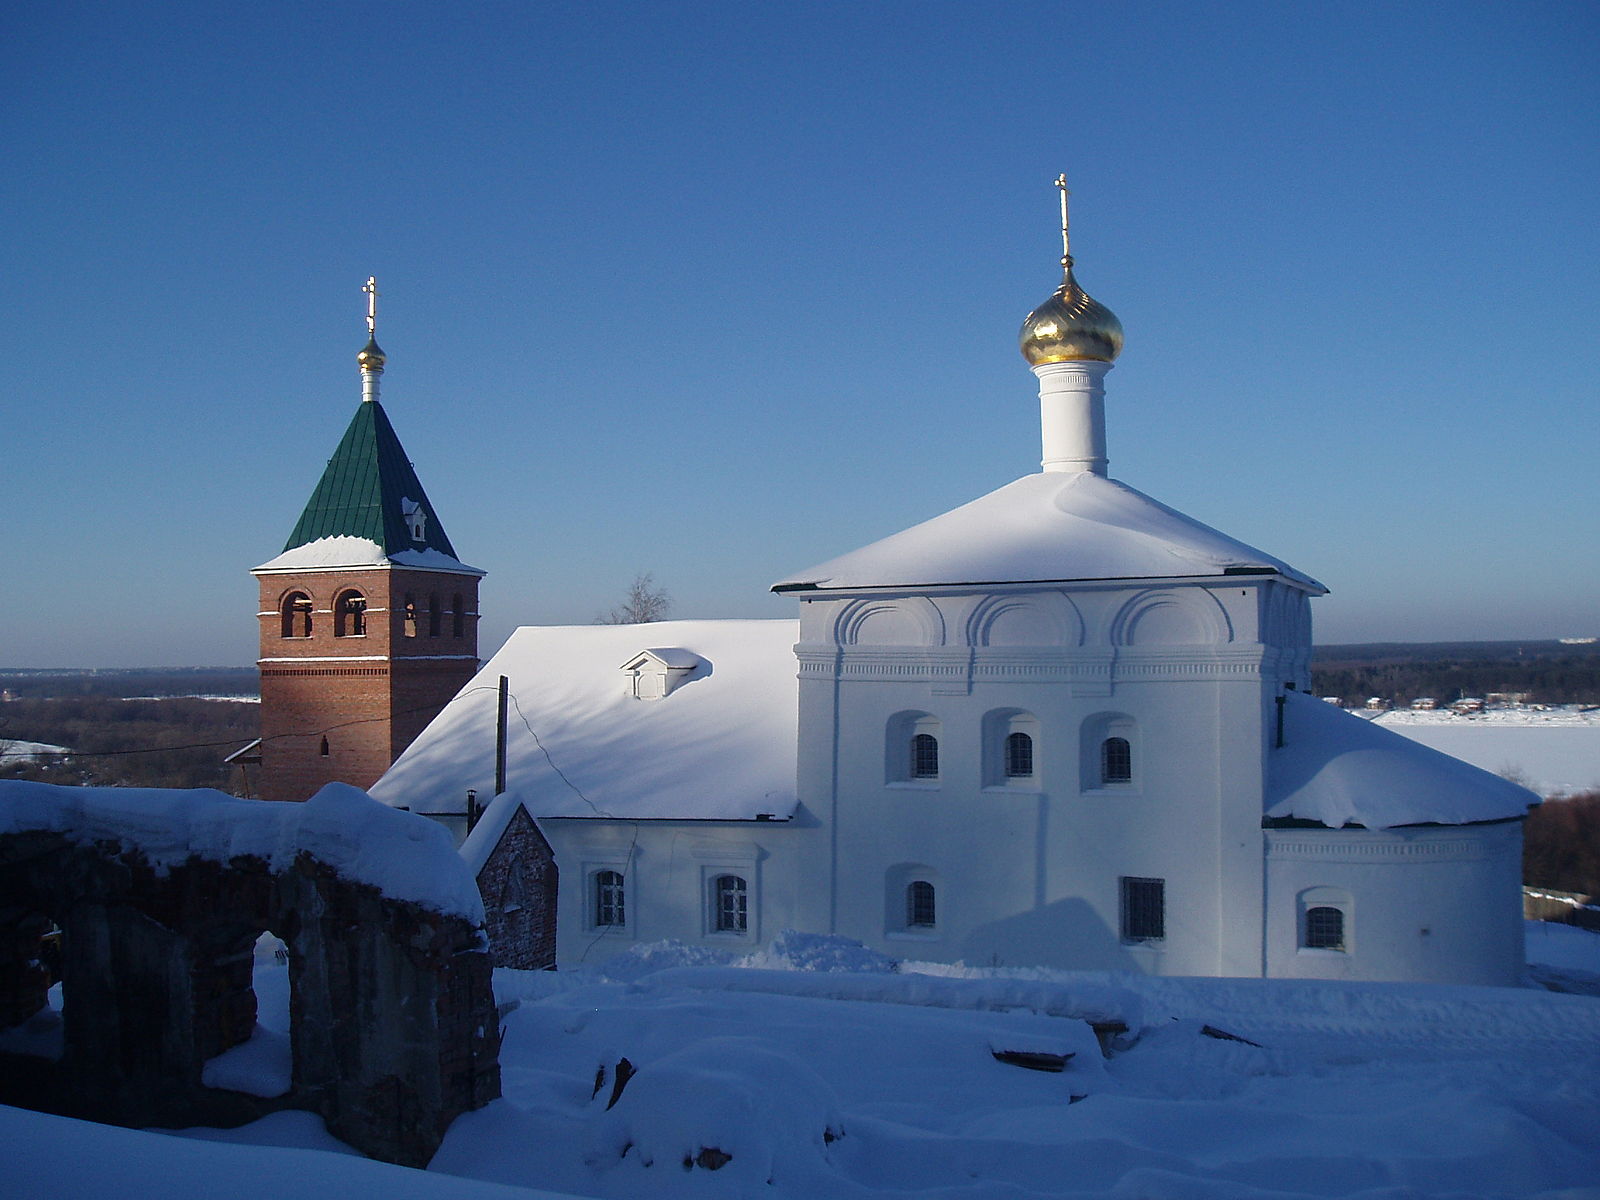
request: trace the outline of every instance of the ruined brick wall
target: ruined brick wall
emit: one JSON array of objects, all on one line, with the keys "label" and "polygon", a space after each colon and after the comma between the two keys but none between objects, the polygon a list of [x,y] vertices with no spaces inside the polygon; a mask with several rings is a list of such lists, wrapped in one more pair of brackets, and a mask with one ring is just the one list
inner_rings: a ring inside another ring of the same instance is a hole
[{"label": "ruined brick wall", "polygon": [[[136,849],[114,844],[82,845],[58,831],[0,834],[0,1028],[18,1024],[43,1009],[50,978],[42,963],[42,938],[53,921],[64,929],[62,1053],[60,1060],[0,1053],[0,1102],[130,1126],[236,1125],[288,1107],[317,1111],[336,1135],[373,1157],[413,1166],[426,1165],[455,1116],[499,1096],[498,1031],[489,959],[480,928],[464,918],[383,895],[373,885],[349,880],[303,851],[290,868],[275,870],[258,857],[236,857],[225,863],[198,858],[160,872]],[[254,941],[271,930],[290,946],[292,1089],[270,1100],[204,1086],[205,1061],[251,1037],[257,1008],[251,981]]]},{"label": "ruined brick wall", "polygon": [[476,878],[485,906],[485,925],[495,966],[530,970],[554,967],[556,959],[556,928],[558,871],[551,846],[520,804]]}]

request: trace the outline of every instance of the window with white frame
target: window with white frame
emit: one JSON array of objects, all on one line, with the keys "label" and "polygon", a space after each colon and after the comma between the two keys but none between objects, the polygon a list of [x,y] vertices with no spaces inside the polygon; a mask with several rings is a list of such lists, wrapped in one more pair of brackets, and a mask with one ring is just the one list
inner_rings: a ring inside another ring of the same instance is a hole
[{"label": "window with white frame", "polygon": [[911,711],[895,714],[888,722],[886,728],[886,781],[890,783],[909,783],[927,786],[937,784],[941,774],[940,751],[941,726],[938,718],[924,712]]},{"label": "window with white frame", "polygon": [[884,877],[884,933],[891,938],[936,939],[941,936],[938,896],[943,885],[939,871],[926,863],[904,862],[887,868]]},{"label": "window with white frame", "polygon": [[1121,901],[1121,937],[1124,942],[1147,943],[1165,940],[1164,879],[1137,877],[1122,877],[1120,881]]},{"label": "window with white frame", "polygon": [[1352,901],[1350,894],[1342,889],[1323,886],[1306,889],[1298,897],[1299,948],[1303,950],[1348,953],[1350,948]]},{"label": "window with white frame", "polygon": [[617,871],[608,869],[596,872],[593,878],[594,900],[594,926],[601,928],[621,928],[626,926],[626,904],[624,875]]},{"label": "window with white frame", "polygon": [[746,880],[738,875],[724,874],[716,877],[713,884],[714,930],[724,933],[746,933],[748,928],[748,890]]},{"label": "window with white frame", "polygon": [[1017,708],[994,709],[984,715],[982,725],[982,781],[985,789],[1006,788],[1034,791],[1040,786],[1039,721],[1034,714]]},{"label": "window with white frame", "polygon": [[1137,724],[1131,716],[1121,713],[1101,713],[1087,719],[1083,724],[1080,735],[1081,786],[1085,791],[1108,790],[1135,790],[1139,783],[1139,732]]}]

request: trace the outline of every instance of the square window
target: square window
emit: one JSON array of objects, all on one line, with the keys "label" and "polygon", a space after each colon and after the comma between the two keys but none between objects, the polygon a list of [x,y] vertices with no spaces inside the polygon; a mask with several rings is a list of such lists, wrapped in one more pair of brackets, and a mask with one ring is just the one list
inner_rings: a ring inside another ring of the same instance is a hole
[{"label": "square window", "polygon": [[1161,940],[1165,938],[1164,917],[1164,879],[1123,877],[1121,881],[1121,936],[1124,941],[1141,943]]}]

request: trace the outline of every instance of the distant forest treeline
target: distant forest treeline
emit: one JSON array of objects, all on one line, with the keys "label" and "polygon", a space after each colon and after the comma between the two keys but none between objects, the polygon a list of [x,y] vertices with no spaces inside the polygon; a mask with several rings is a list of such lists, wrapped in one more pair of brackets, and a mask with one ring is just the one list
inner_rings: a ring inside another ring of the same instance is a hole
[{"label": "distant forest treeline", "polygon": [[0,690],[18,697],[59,698],[82,696],[112,697],[255,696],[259,693],[259,677],[256,667],[224,668],[158,668],[102,670],[0,670]]},{"label": "distant forest treeline", "polygon": [[[224,764],[223,758],[259,736],[260,712],[256,703],[176,698],[124,699],[91,694],[40,698],[22,697],[0,704],[0,778],[19,778],[73,785],[156,787],[212,787],[239,794],[240,769]],[[10,749],[10,742],[27,741],[68,747],[71,755],[24,758]]]},{"label": "distant forest treeline", "polygon": [[1375,696],[1402,707],[1420,697],[1432,697],[1444,703],[1465,697],[1485,697],[1491,693],[1524,693],[1532,704],[1600,704],[1600,644],[1578,645],[1542,641],[1530,642],[1371,644],[1316,647],[1312,656],[1313,691],[1320,696],[1336,696],[1353,706]]}]

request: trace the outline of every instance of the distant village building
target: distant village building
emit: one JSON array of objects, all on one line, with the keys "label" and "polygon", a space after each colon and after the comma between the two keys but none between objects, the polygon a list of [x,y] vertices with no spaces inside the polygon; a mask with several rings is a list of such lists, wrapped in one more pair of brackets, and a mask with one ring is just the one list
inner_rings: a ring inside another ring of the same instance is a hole
[{"label": "distant village building", "polygon": [[235,754],[229,761],[259,759],[260,798],[304,801],[329,781],[369,788],[478,669],[478,584],[484,572],[460,562],[379,400],[379,383],[387,359],[375,341],[375,281],[368,279],[368,342],[357,356],[363,383],[363,399],[282,552],[253,570],[260,586],[261,741],[252,753]]},{"label": "distant village building", "polygon": [[[1533,794],[1310,697],[1311,598],[1326,591],[1315,579],[1107,477],[1103,382],[1124,343],[1119,320],[1081,289],[1065,252],[1061,286],[1023,322],[1021,349],[1039,383],[1044,468],[957,509],[776,583],[799,606],[799,622],[690,621],[643,625],[520,629],[372,789],[377,798],[423,811],[458,812],[467,789],[492,794],[495,678],[508,676],[519,715],[508,744],[507,785],[464,848],[491,912],[520,914],[556,873],[555,960],[578,965],[665,937],[728,950],[754,950],[785,928],[849,936],[901,959],[1208,975],[1518,984],[1523,973],[1519,826]],[[515,948],[540,941],[529,919],[496,954],[509,965],[543,965]]]}]

